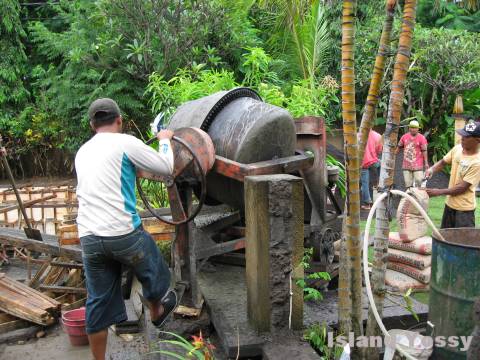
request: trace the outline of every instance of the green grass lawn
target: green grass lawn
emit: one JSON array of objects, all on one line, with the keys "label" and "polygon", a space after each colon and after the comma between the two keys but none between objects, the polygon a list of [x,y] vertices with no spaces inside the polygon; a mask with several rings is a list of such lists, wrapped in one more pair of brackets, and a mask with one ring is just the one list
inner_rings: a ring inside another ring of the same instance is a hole
[{"label": "green grass lawn", "polygon": [[[430,199],[429,204],[428,214],[431,219],[435,225],[439,228],[441,223],[445,202],[445,195],[440,197],[435,197]],[[390,231],[398,231],[397,222],[395,218],[393,218],[390,227]],[[477,207],[475,214],[476,220],[476,224],[480,224],[480,207]],[[375,219],[373,219],[372,224],[370,231],[370,234],[374,234],[375,228]],[[361,224],[361,231],[364,232],[366,223],[366,220],[362,220],[360,226]],[[429,229],[429,235],[431,235],[431,229]]]},{"label": "green grass lawn", "polygon": [[[439,228],[441,223],[445,202],[445,197],[443,196],[441,197],[435,197],[430,199],[429,204],[428,214],[432,220],[435,225]],[[429,292],[423,293],[417,293],[413,295],[415,299],[423,303],[428,304],[429,298]],[[393,218],[390,224],[390,231],[398,231],[396,218]],[[475,213],[476,223],[477,225],[480,224],[480,209],[478,206]],[[373,247],[369,247],[369,261],[373,261]],[[371,228],[369,233],[373,235],[375,230],[375,219],[373,219]],[[361,231],[364,232],[365,230],[366,220],[361,220]],[[431,229],[427,232],[431,235]]]}]

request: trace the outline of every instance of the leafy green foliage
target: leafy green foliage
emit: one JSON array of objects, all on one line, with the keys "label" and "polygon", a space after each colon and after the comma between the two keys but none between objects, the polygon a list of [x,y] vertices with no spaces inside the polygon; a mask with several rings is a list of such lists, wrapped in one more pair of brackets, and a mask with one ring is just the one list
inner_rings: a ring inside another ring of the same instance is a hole
[{"label": "leafy green foliage", "polygon": [[[11,133],[10,137],[17,136],[22,140],[15,144],[19,152],[43,151],[45,144],[24,141],[31,132],[36,139],[44,138],[50,147],[60,147],[73,153],[91,134],[86,112],[90,102],[99,97],[110,97],[115,99],[121,108],[127,131],[133,130],[130,120],[135,119],[141,131],[145,130],[152,116],[148,106],[148,98],[144,94],[149,77],[153,73],[170,80],[179,68],[186,67],[194,69],[201,63],[210,68],[220,67],[237,69],[243,47],[259,45],[259,41],[247,15],[250,6],[248,1],[230,2],[219,0],[202,0],[193,2],[128,0],[124,1],[103,0],[97,1],[82,0],[70,1],[62,0],[31,8],[32,21],[21,24],[19,14],[20,8],[18,0],[6,0],[2,5],[2,39],[3,60],[9,65],[0,66],[0,73],[9,83],[0,82],[0,103],[7,102],[10,110],[0,115],[0,131]],[[22,40],[24,34],[22,26],[28,29],[29,67]],[[22,81],[26,76],[32,93],[30,105],[24,104],[29,98]],[[38,131],[32,128],[34,118],[37,125],[40,118],[45,126],[34,126]],[[15,115],[20,115],[16,122],[9,121]]]},{"label": "leafy green foliage", "polygon": [[25,53],[25,47],[22,41],[25,36],[24,30],[20,20],[20,3],[16,0],[2,0],[0,7],[0,45],[1,54],[0,63],[0,107],[2,110],[0,113],[0,132],[11,137],[17,135],[21,130],[16,125],[14,119],[19,109],[23,108],[26,104],[29,98],[29,93],[24,84],[24,79],[27,69],[27,57]]},{"label": "leafy green foliage", "polygon": [[328,331],[333,331],[332,329],[328,329],[326,324],[321,325],[317,323],[318,324],[314,324],[307,329],[304,334],[304,339],[310,342],[314,349],[316,349],[320,354],[320,359],[325,360],[332,360],[339,359],[343,351],[343,350],[340,346],[336,345],[333,347],[328,346]]},{"label": "leafy green foliage", "polygon": [[413,303],[411,298],[412,290],[413,289],[408,289],[406,293],[403,296],[403,298],[406,304],[406,308],[414,317],[417,321],[418,323],[420,320],[417,313],[414,311],[413,307]]},{"label": "leafy green foliage", "polygon": [[[314,301],[318,301],[323,299],[321,292],[315,288],[311,287],[307,284],[313,280],[331,280],[331,275],[327,272],[313,272],[306,275],[305,279],[296,279],[296,285],[303,289],[304,293],[304,300],[307,301],[313,300]],[[310,264],[313,253],[313,248],[305,248],[304,253],[301,264],[305,270],[310,268]]]},{"label": "leafy green foliage", "polygon": [[215,360],[212,351],[215,348],[208,339],[204,339],[200,330],[199,336],[193,336],[193,341],[190,342],[180,335],[170,332],[162,332],[166,335],[173,338],[175,340],[160,340],[159,344],[168,344],[170,349],[171,347],[175,348],[171,350],[164,350],[152,351],[152,353],[158,353],[166,356],[171,359],[187,360],[191,359],[206,360]]},{"label": "leafy green foliage", "polygon": [[422,25],[430,27],[441,27],[449,29],[473,31],[474,32],[480,32],[480,12],[477,7],[462,7],[455,3],[436,0],[423,0],[419,2],[418,11],[418,20]]},{"label": "leafy green foliage", "polygon": [[[19,0],[3,0],[0,6],[0,46],[2,53],[0,64],[0,129],[19,164],[34,161],[37,175],[44,175],[53,168],[47,163],[56,150],[72,155],[91,134],[86,112],[91,101],[99,97],[112,97],[120,104],[127,132],[144,133],[153,117],[161,110],[171,115],[182,102],[241,85],[254,88],[266,102],[288,109],[294,117],[309,115],[323,116],[330,127],[336,126],[340,118],[339,86],[341,23],[341,2],[329,0],[322,1],[248,0],[231,1],[223,0],[178,1],[112,0],[59,0],[33,6],[21,6]],[[480,115],[479,70],[479,9],[477,0],[458,2],[439,0],[420,0],[418,8],[420,26],[415,29],[413,62],[407,84],[404,118],[418,117],[430,132],[431,149],[439,149],[435,159],[446,150],[439,145],[450,145],[448,117],[456,94],[464,94],[465,111],[475,117]],[[356,81],[358,112],[363,108],[382,27],[384,10],[375,0],[358,2],[357,12]],[[380,93],[377,124],[381,124],[387,116],[388,98],[393,61],[392,56],[387,61],[384,85]],[[72,170],[71,160],[65,160],[64,173]],[[398,33],[400,18],[396,17],[393,40]]]},{"label": "leafy green foliage", "polygon": [[341,162],[336,159],[332,156],[328,154],[326,156],[326,165],[337,166],[339,169],[339,177],[336,183],[336,188],[337,186],[339,190],[342,197],[343,198],[347,197],[346,196],[346,172],[345,165]]},{"label": "leafy green foliage", "polygon": [[150,105],[154,113],[163,112],[171,116],[176,108],[184,102],[206,96],[222,90],[229,90],[238,86],[249,86],[258,91],[259,95],[268,103],[287,108],[295,118],[307,115],[325,117],[327,124],[332,124],[336,117],[336,107],[331,104],[339,105],[338,92],[338,83],[331,77],[326,77],[317,85],[313,89],[309,80],[300,80],[294,83],[288,95],[278,84],[280,83],[278,74],[272,70],[272,59],[262,48],[248,48],[243,57],[242,70],[245,76],[244,83],[237,83],[233,72],[205,68],[205,64],[199,64],[190,70],[186,68],[178,70],[177,74],[168,81],[162,76],[156,73],[152,74],[145,93],[150,96]]},{"label": "leafy green foliage", "polygon": [[290,96],[287,100],[286,107],[294,117],[298,117],[306,115],[321,116],[325,118],[327,125],[333,125],[338,113],[338,106],[340,102],[337,96],[337,92],[339,86],[334,79],[330,77],[326,77],[321,83],[312,87],[309,80],[301,80],[293,84]]},{"label": "leafy green foliage", "polygon": [[204,64],[200,64],[191,69],[179,69],[174,77],[166,81],[162,75],[154,72],[150,77],[145,93],[150,97],[149,103],[153,113],[165,112],[167,117],[173,114],[178,106],[187,101],[196,99],[223,90],[228,90],[237,86],[233,72],[225,70],[204,69]]}]

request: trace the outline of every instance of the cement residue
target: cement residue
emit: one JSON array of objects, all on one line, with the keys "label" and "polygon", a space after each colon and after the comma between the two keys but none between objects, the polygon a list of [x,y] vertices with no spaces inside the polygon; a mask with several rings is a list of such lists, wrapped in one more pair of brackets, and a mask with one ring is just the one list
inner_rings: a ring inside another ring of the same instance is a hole
[{"label": "cement residue", "polygon": [[292,246],[291,241],[294,237],[294,222],[291,221],[292,215],[292,184],[286,181],[270,182],[269,193],[269,204],[271,241],[270,246],[270,287],[271,315],[271,323],[272,327],[277,328],[288,326],[290,282],[290,274],[292,270],[291,257],[292,259]]}]

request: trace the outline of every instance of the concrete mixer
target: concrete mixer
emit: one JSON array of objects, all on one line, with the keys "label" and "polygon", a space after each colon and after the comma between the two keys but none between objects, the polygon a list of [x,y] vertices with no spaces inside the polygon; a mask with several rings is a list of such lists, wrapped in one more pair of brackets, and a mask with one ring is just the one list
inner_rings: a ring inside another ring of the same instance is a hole
[{"label": "concrete mixer", "polygon": [[[172,216],[164,217],[151,207],[139,186],[140,194],[147,208],[159,219],[176,225],[175,270],[177,278],[186,281],[191,291],[191,303],[198,303],[200,296],[194,279],[199,266],[209,258],[235,252],[245,247],[245,229],[244,218],[245,206],[243,181],[246,176],[274,174],[293,174],[303,178],[305,199],[304,203],[305,235],[305,246],[314,247],[314,259],[320,267],[315,270],[329,270],[334,258],[334,241],[339,238],[341,229],[341,210],[333,194],[332,189],[338,177],[338,167],[326,167],[326,135],[323,119],[316,117],[307,117],[294,120],[287,110],[263,102],[257,93],[247,88],[238,88],[220,92],[181,105],[169,120],[168,128],[174,131],[175,172],[171,177],[160,177],[142,172],[138,172],[138,177],[164,182],[167,187]],[[215,216],[207,216],[208,220],[202,224],[200,218],[203,213],[211,213],[212,209],[219,209]],[[208,210],[202,208],[203,204],[208,205]]]}]

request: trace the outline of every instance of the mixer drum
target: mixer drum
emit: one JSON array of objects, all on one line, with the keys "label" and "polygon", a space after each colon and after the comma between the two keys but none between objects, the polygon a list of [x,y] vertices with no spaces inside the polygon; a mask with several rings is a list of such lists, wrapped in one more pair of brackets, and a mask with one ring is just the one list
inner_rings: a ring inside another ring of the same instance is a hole
[{"label": "mixer drum", "polygon": [[[200,99],[188,102],[179,107],[171,119],[168,128],[172,130],[184,127],[198,127],[207,132],[213,141],[216,154],[234,161],[246,164],[295,155],[296,138],[294,120],[287,110],[264,103],[255,91],[245,88],[238,88],[233,90],[220,92]],[[207,203],[212,205],[216,203],[225,203],[244,211],[243,183],[212,172],[207,177]]]}]

